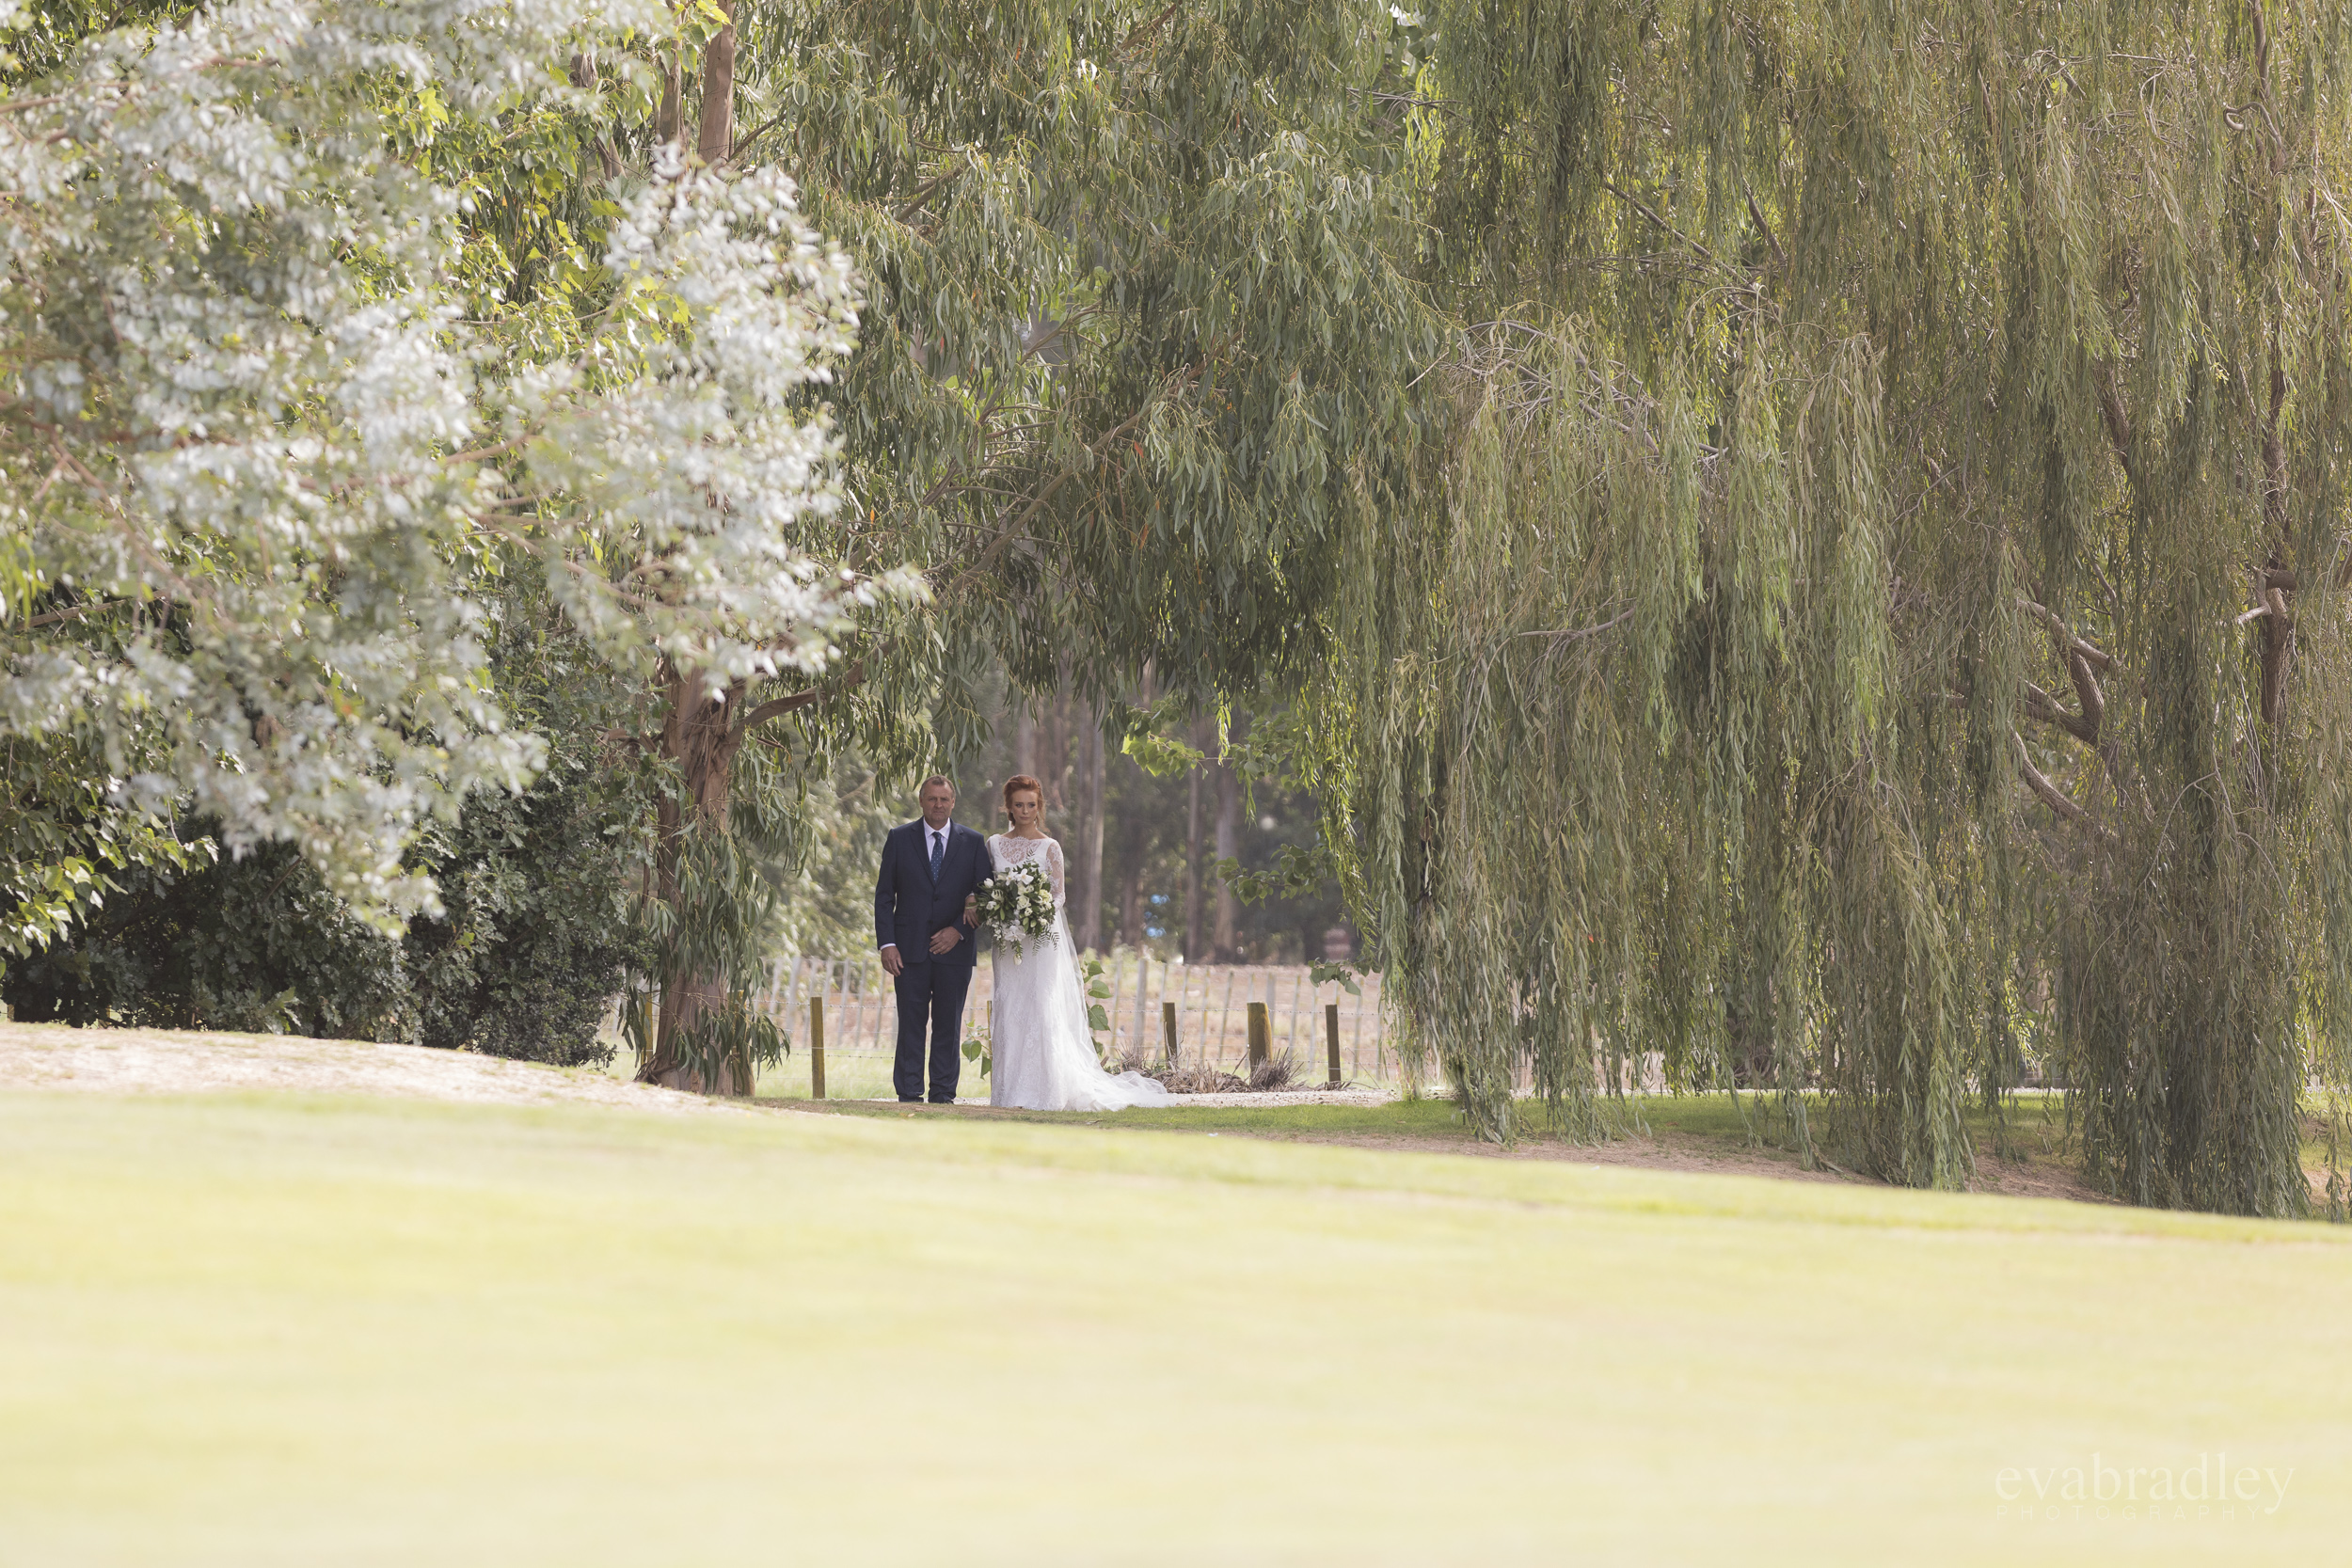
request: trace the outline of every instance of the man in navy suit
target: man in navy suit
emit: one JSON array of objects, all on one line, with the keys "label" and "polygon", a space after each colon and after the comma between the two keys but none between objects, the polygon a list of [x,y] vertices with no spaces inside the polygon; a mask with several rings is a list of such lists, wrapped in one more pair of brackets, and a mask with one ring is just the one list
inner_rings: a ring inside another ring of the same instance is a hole
[{"label": "man in navy suit", "polygon": [[875,898],[876,928],[882,964],[895,980],[898,1023],[893,1083],[900,1102],[921,1102],[925,1098],[924,1047],[928,1020],[930,1103],[953,1103],[959,1080],[961,1020],[976,962],[975,927],[964,919],[966,902],[989,875],[988,856],[981,834],[951,821],[956,797],[950,781],[937,774],[924,781],[920,793],[922,818],[892,830],[883,847]]}]

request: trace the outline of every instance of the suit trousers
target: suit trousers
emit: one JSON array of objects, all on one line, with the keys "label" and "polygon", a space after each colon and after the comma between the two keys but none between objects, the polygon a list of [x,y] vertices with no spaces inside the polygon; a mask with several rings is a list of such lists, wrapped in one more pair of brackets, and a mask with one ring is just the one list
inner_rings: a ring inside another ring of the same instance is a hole
[{"label": "suit trousers", "polygon": [[894,981],[898,1013],[893,1080],[897,1096],[901,1101],[925,1099],[925,1043],[929,1034],[929,1099],[936,1104],[954,1101],[960,1076],[961,1017],[975,969],[971,964],[930,962],[906,965]]}]

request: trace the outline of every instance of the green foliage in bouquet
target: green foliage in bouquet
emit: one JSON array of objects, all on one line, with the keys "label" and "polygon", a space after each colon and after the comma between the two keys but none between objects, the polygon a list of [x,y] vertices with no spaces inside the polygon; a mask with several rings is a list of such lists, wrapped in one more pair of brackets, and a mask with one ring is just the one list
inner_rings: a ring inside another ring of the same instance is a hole
[{"label": "green foliage in bouquet", "polygon": [[1002,871],[983,883],[975,898],[979,917],[993,931],[997,941],[1013,948],[1017,952],[1025,951],[1033,941],[1051,946],[1055,928],[1055,908],[1052,891],[1041,866],[1033,862]]}]

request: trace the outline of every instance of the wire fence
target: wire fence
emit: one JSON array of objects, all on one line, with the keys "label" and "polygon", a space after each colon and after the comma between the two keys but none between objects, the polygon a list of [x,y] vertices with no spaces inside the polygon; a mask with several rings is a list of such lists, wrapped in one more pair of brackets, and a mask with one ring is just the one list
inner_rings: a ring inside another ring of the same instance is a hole
[{"label": "wire fence", "polygon": [[[1321,1075],[1327,1047],[1325,1007],[1338,1006],[1343,1071],[1351,1079],[1369,1081],[1390,1077],[1394,1065],[1387,1037],[1377,974],[1359,979],[1359,994],[1350,994],[1338,983],[1314,984],[1306,965],[1195,965],[1123,949],[1103,957],[1108,998],[1097,998],[1110,1026],[1104,1037],[1116,1055],[1135,1051],[1155,1061],[1167,1056],[1167,1004],[1175,1006],[1175,1065],[1233,1070],[1247,1060],[1248,1004],[1266,1004],[1275,1053],[1292,1050],[1302,1073]],[[889,1054],[896,1049],[897,1007],[892,984],[873,954],[850,958],[804,955],[779,960],[759,1002],[798,1044],[804,1033],[811,999],[824,1000],[827,1054]],[[963,1018],[966,1036],[988,1029],[992,1014],[993,965],[984,958],[977,966]]]}]

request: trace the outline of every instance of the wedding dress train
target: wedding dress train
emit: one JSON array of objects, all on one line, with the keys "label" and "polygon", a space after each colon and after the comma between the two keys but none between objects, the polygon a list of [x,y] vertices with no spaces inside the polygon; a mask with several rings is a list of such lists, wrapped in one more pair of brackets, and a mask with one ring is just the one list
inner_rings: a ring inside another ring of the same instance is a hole
[{"label": "wedding dress train", "polygon": [[1162,1085],[1135,1071],[1112,1075],[1099,1066],[1064,913],[1064,861],[1057,842],[1049,838],[1025,839],[999,834],[986,840],[993,867],[998,873],[1041,858],[1054,896],[1055,927],[1052,943],[1034,939],[1018,951],[999,942],[993,951],[993,995],[991,1105],[1051,1111],[1110,1111],[1136,1105],[1168,1103],[1169,1094]]}]

